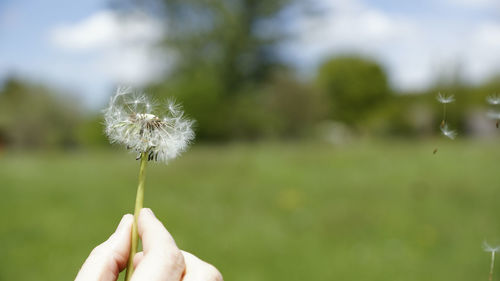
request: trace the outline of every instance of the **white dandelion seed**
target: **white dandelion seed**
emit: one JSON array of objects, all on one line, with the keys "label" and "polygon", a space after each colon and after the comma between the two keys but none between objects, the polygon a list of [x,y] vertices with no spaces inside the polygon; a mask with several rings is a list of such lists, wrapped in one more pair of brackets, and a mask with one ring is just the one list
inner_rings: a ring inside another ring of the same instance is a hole
[{"label": "white dandelion seed", "polygon": [[440,103],[444,104],[451,103],[455,101],[454,95],[450,95],[448,96],[445,94],[438,93],[438,96],[436,98]]},{"label": "white dandelion seed", "polygon": [[500,95],[496,94],[495,94],[488,96],[486,99],[487,102],[492,105],[499,105],[500,103]]},{"label": "white dandelion seed", "polygon": [[485,241],[483,243],[483,250],[487,252],[496,252],[500,251],[500,246],[493,247],[490,245]]},{"label": "white dandelion seed", "polygon": [[436,98],[442,105],[443,103],[443,118],[440,126],[441,130],[442,130],[447,122],[447,115],[446,106],[447,104],[452,102],[455,101],[454,96],[455,95],[452,95],[448,96],[444,94],[438,93],[438,95]]},{"label": "white dandelion seed", "polygon": [[484,243],[483,241],[483,247],[484,251],[492,253],[491,254],[491,260],[489,276],[489,281],[492,281],[493,277],[494,263],[495,257],[495,253],[499,251],[500,250],[500,246],[493,247],[491,246],[485,241]]},{"label": "white dandelion seed", "polygon": [[185,151],[189,144],[194,139],[194,133],[192,129],[193,121],[185,118],[181,107],[172,101],[169,101],[161,117],[156,113],[157,105],[153,103],[144,95],[137,95],[133,93],[130,88],[119,87],[110,101],[109,106],[104,110],[105,124],[105,131],[107,135],[112,143],[116,142],[124,145],[128,148],[142,154],[147,154],[149,160],[161,161],[166,163],[171,159],[176,158],[181,152]]},{"label": "white dandelion seed", "polygon": [[449,129],[448,124],[443,124],[445,125],[440,127],[440,128],[443,135],[453,140],[457,136],[457,132],[454,130]]}]

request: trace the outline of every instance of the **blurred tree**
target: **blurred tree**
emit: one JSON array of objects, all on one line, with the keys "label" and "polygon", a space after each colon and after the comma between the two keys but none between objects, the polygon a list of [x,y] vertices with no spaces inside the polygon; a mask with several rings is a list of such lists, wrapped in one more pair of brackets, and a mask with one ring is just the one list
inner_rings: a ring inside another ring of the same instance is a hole
[{"label": "blurred tree", "polygon": [[302,137],[313,134],[316,128],[317,123],[325,119],[328,107],[324,96],[308,83],[300,81],[289,73],[277,73],[274,77],[270,85],[267,90],[268,108],[273,114],[271,119],[275,133],[287,138]]},{"label": "blurred tree", "polygon": [[6,145],[22,147],[38,147],[54,145],[62,146],[67,148],[76,145],[75,131],[76,125],[81,116],[76,104],[60,96],[53,95],[51,91],[43,86],[32,84],[13,78],[8,78],[0,91],[0,136],[4,139],[0,141]]},{"label": "blurred tree", "polygon": [[439,115],[440,111],[433,111],[433,107],[429,105],[428,96],[421,94],[402,94],[395,95],[379,106],[373,111],[371,111],[367,119],[363,124],[363,131],[372,136],[383,137],[407,137],[412,138],[423,137],[427,137],[433,134],[439,128],[433,124],[440,124],[434,122],[435,115]]},{"label": "blurred tree", "polygon": [[375,109],[375,107],[385,102],[391,93],[386,74],[381,66],[376,62],[372,60],[355,56],[341,56],[329,60],[320,66],[317,78],[317,83],[321,91],[330,97],[331,110],[330,115],[333,118],[353,125],[357,124],[365,118],[368,113]]},{"label": "blurred tree", "polygon": [[[286,36],[283,26],[283,20],[280,16],[283,11],[296,0],[201,0],[129,0],[132,6],[151,11],[164,21],[167,30],[163,47],[174,59],[174,67],[162,82],[150,87],[151,92],[160,97],[175,96],[183,103],[187,111],[198,121],[197,132],[200,138],[222,139],[245,135],[255,135],[255,121],[258,117],[242,120],[242,112],[249,111],[259,112],[263,99],[259,96],[262,92],[262,86],[268,82],[275,71],[285,67],[277,53],[277,46]],[[249,134],[241,133],[248,129]]]},{"label": "blurred tree", "polygon": [[76,135],[79,144],[86,147],[109,146],[109,142],[104,132],[104,120],[103,116],[100,112],[99,114],[93,114],[88,116],[78,124]]},{"label": "blurred tree", "polygon": [[272,70],[281,65],[276,50],[276,46],[284,37],[283,28],[280,28],[279,15],[293,0],[275,0],[271,1],[257,0],[213,0],[209,1],[189,0],[148,0],[139,3],[149,2],[162,17],[167,27],[167,33],[165,39],[166,46],[174,55],[177,64],[175,74],[183,76],[187,73],[197,73],[200,68],[213,71],[221,86],[220,91],[225,95],[236,94],[241,87],[249,83],[259,83],[267,80]]}]

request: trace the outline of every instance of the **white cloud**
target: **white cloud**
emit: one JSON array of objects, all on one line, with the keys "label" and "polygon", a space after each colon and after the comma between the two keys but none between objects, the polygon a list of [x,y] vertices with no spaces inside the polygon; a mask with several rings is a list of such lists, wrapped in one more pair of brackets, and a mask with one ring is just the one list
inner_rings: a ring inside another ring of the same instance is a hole
[{"label": "white cloud", "polygon": [[484,22],[476,26],[473,31],[470,39],[463,50],[463,54],[467,68],[466,70],[472,81],[477,81],[491,74],[500,72],[500,54],[498,54],[498,50],[500,50],[500,23],[490,22]]},{"label": "white cloud", "polygon": [[54,27],[51,33],[51,40],[55,46],[63,49],[80,51],[85,50],[95,50],[120,47],[124,44],[150,43],[155,42],[161,38],[163,31],[161,24],[153,19],[142,14],[137,14],[122,16],[112,11],[105,10],[99,11],[80,22],[71,24],[66,24]]},{"label": "white cloud", "polygon": [[359,1],[328,1],[324,0],[322,5],[326,11],[322,16],[316,17],[303,18],[298,25],[300,32],[299,40],[288,52],[296,55],[297,60],[302,63],[315,65],[321,62],[325,57],[338,53],[358,53],[379,58],[391,68],[395,65],[407,65],[407,71],[392,72],[396,86],[412,84],[411,88],[425,83],[427,62],[418,56],[426,51],[415,48],[421,32],[416,24],[405,18],[397,16],[392,16],[381,11],[367,6]]},{"label": "white cloud", "polygon": [[134,86],[143,85],[160,77],[166,68],[166,55],[153,47],[161,40],[165,31],[161,23],[143,14],[135,14],[121,15],[111,10],[98,11],[79,22],[59,25],[52,28],[49,33],[49,40],[58,53],[65,53],[64,59],[67,63],[62,65],[68,68],[72,65],[83,67],[90,75],[98,75],[109,84],[121,83]]},{"label": "white cloud", "polygon": [[[360,0],[318,0],[325,12],[319,16],[302,18],[297,24],[299,38],[285,52],[298,62],[300,67],[306,66],[309,70],[316,67],[326,56],[342,53],[359,53],[377,58],[387,67],[393,84],[398,88],[411,90],[427,88],[438,75],[445,75],[448,68],[452,72],[457,64],[461,65],[465,78],[473,82],[481,81],[500,69],[500,55],[497,51],[500,47],[500,22],[491,22],[485,23],[483,19],[465,20],[442,19],[439,15],[428,14],[423,17],[392,13],[370,6]],[[485,5],[495,5],[489,0],[480,0]],[[467,2],[473,0],[445,0],[443,1]]]}]

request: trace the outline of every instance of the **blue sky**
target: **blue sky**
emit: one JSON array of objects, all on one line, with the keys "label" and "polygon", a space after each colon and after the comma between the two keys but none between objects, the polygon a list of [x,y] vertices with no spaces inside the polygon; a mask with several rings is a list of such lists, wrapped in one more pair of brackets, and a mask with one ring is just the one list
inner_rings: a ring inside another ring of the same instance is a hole
[{"label": "blue sky", "polygon": [[[4,78],[9,75],[16,75],[39,81],[53,84],[57,87],[66,88],[79,93],[85,99],[90,98],[89,103],[94,103],[100,94],[92,94],[91,91],[103,91],[102,86],[93,87],[91,81],[77,75],[85,76],[75,64],[74,75],[59,70],[54,64],[59,64],[65,61],[65,55],[51,45],[47,35],[53,27],[63,23],[71,23],[83,20],[97,11],[106,7],[104,1],[98,0],[72,1],[50,0],[0,0],[0,78]],[[68,64],[75,60],[84,61],[84,57],[71,56],[68,60]],[[87,84],[86,89],[82,91],[74,88],[83,85]]]},{"label": "blue sky", "polygon": [[[432,83],[435,76],[451,73],[456,65],[460,65],[466,79],[472,82],[481,82],[500,70],[500,3],[496,0],[434,0],[408,1],[386,0],[314,0],[323,10],[322,16],[298,18],[291,24],[298,37],[282,48],[283,55],[303,73],[310,75],[323,58],[339,53],[354,52],[373,57],[383,63],[394,86],[403,89],[423,89]],[[106,1],[98,0],[74,1],[52,0],[0,0],[0,79],[15,75],[42,82],[76,93],[87,106],[96,108],[106,101],[114,86],[119,83],[139,86],[161,76],[169,62],[176,61],[171,57],[149,50],[148,46],[158,40],[164,31],[161,23],[144,15],[134,15],[124,24],[118,21],[115,13],[106,7]]]}]

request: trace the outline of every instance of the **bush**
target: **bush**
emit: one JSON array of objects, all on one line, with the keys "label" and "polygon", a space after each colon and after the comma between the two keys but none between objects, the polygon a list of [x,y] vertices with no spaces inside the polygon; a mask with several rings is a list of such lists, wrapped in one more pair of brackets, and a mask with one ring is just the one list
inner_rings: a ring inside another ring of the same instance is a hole
[{"label": "bush", "polygon": [[367,114],[371,111],[378,105],[384,102],[389,98],[391,93],[386,75],[383,69],[377,62],[367,59],[355,56],[343,56],[329,59],[319,67],[317,79],[317,84],[322,92],[329,98],[330,108],[330,117],[336,120],[339,120],[350,125],[356,125],[365,118]]}]

